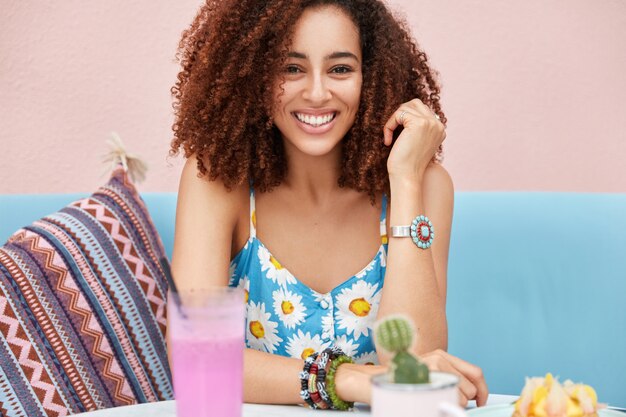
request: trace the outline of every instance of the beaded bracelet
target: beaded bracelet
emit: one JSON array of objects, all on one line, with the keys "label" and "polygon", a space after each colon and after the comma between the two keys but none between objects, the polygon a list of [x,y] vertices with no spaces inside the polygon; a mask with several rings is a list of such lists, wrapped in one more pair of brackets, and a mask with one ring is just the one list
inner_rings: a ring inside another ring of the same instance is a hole
[{"label": "beaded bracelet", "polygon": [[318,366],[317,379],[317,390],[322,400],[327,404],[329,409],[335,409],[335,408],[326,390],[326,376],[331,364],[333,360],[340,356],[344,355],[343,351],[335,346],[330,348],[326,348],[318,357],[317,362]]},{"label": "beaded bracelet", "polygon": [[320,409],[335,409],[332,402],[326,391],[326,384],[325,380],[327,371],[330,365],[329,359],[331,360],[344,353],[338,348],[334,347],[332,348],[327,348],[319,354],[314,365],[316,365],[316,373],[315,377],[311,377],[309,381],[309,390],[312,399]]},{"label": "beaded bracelet", "polygon": [[335,379],[335,374],[339,366],[345,363],[355,363],[348,355],[342,355],[332,360],[328,371],[326,377],[326,390],[332,402],[334,410],[335,409],[344,411],[353,408],[354,404],[353,402],[347,402],[340,399],[336,392]]},{"label": "beaded bracelet", "polygon": [[321,397],[321,395],[318,389],[318,384],[317,384],[319,368],[318,367],[318,362],[314,362],[311,366],[309,373],[308,392],[309,390],[310,397],[316,406],[315,409],[326,409],[331,408],[332,403],[330,404],[325,402]]},{"label": "beaded bracelet", "polygon": [[[332,397],[327,391],[327,378],[335,360],[344,356],[349,359],[339,348],[334,347],[324,349],[322,352],[316,352],[310,355],[305,359],[303,369],[299,375],[301,383],[301,387],[300,396],[309,407],[313,409],[338,409],[335,403],[341,405],[348,404],[347,410],[350,406],[349,403],[345,403],[336,396],[338,401],[333,401]],[[336,364],[335,367],[335,369],[340,364]]]},{"label": "beaded bracelet", "polygon": [[301,389],[300,394],[301,398],[305,401],[307,405],[312,408],[317,408],[314,402],[311,398],[311,396],[308,388],[309,384],[310,370],[312,365],[317,358],[318,354],[317,352],[310,355],[305,359],[304,364],[303,371],[301,371],[299,375],[301,383]]}]

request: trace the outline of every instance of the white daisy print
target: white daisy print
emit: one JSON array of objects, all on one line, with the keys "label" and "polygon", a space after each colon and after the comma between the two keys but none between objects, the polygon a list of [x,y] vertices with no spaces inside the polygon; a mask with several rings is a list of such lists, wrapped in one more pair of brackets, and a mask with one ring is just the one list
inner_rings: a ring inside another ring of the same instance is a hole
[{"label": "white daisy print", "polygon": [[326,300],[328,296],[328,294],[324,294],[318,293],[318,292],[311,289],[310,291],[314,298],[315,303],[319,304],[322,300]]},{"label": "white daisy print", "polygon": [[322,317],[322,333],[327,333],[325,334],[333,335],[334,333],[334,322],[332,310],[328,310],[328,314]]},{"label": "white daisy print", "polygon": [[302,296],[293,293],[285,289],[281,288],[272,293],[273,301],[273,307],[275,313],[287,328],[292,329],[304,321],[306,308],[302,302]]},{"label": "white daisy print", "polygon": [[257,350],[274,353],[278,344],[284,340],[277,335],[277,331],[278,323],[270,320],[271,314],[265,311],[265,304],[252,302],[248,305],[247,314],[246,339],[250,347]]},{"label": "white daisy print", "polygon": [[284,288],[289,284],[296,284],[296,279],[275,259],[265,247],[259,245],[258,256],[260,260],[263,272],[265,272],[266,277]]},{"label": "white daisy print", "polygon": [[360,364],[372,364],[376,365],[379,364],[378,356],[377,355],[376,351],[372,351],[370,352],[366,352],[362,354],[355,357],[354,358],[355,363]]},{"label": "white daisy print", "polygon": [[342,335],[335,339],[334,345],[342,350],[347,356],[353,357],[357,353],[359,345],[358,343],[355,343],[353,339],[348,339],[347,335]]},{"label": "white daisy print", "polygon": [[323,342],[320,335],[311,336],[309,332],[303,334],[302,330],[298,329],[297,333],[290,338],[286,347],[288,355],[295,358],[305,359],[313,353],[322,351],[324,349],[330,346],[330,342]]},{"label": "white daisy print", "polygon": [[250,282],[249,278],[245,274],[239,281],[237,287],[238,288],[242,289],[244,291],[245,299],[245,303],[248,303],[249,300]]},{"label": "white daisy print", "polygon": [[347,334],[357,339],[362,335],[368,336],[377,315],[381,293],[378,289],[378,284],[372,285],[363,280],[358,280],[352,287],[343,289],[337,297],[337,304],[336,317],[340,329],[346,329]]},{"label": "white daisy print", "polygon": [[387,256],[385,248],[381,246],[380,251],[379,249],[380,254],[379,259],[380,257],[380,266],[382,267],[386,267],[386,260]]}]

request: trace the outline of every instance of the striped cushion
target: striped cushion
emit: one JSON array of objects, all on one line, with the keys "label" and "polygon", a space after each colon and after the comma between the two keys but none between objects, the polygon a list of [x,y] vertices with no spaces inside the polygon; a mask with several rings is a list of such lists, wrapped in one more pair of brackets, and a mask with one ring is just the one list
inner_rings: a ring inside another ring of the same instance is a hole
[{"label": "striped cushion", "polygon": [[171,399],[173,395],[164,339],[166,324],[166,281],[158,261],[165,256],[163,246],[143,201],[123,170],[118,167],[107,184],[95,193],[17,231],[0,250],[0,416],[58,416],[117,406]]}]

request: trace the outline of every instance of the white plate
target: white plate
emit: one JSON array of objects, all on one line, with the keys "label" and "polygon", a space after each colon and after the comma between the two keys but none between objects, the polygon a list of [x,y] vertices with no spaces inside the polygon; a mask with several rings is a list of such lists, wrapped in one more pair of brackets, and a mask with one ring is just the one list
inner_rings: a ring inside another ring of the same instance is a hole
[{"label": "white plate", "polygon": [[[514,406],[509,404],[503,404],[499,405],[487,406],[473,409],[468,411],[468,415],[471,417],[511,417],[514,410]],[[626,414],[615,410],[601,409],[598,413],[599,417],[625,417]]]}]

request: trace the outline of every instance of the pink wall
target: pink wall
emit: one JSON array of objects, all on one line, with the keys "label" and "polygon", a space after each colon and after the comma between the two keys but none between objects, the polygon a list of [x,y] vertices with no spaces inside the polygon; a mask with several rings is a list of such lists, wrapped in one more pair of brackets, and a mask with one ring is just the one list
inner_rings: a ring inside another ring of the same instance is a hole
[{"label": "pink wall", "polygon": [[[435,67],[441,72],[444,86],[443,103],[449,118],[446,163],[454,178],[458,190],[549,190],[626,192],[626,52],[626,3],[620,0],[547,0],[507,1],[397,0],[390,2],[404,12]],[[192,18],[201,0],[153,1],[92,1],[66,0],[54,3],[4,0],[0,22],[0,193],[71,192],[92,190],[103,181],[100,158],[107,150],[105,143],[110,131],[119,132],[130,151],[140,154],[150,165],[147,181],[140,187],[143,191],[176,191],[180,160],[166,160],[172,120],[169,91],[178,69],[173,59],[179,35]]]}]

